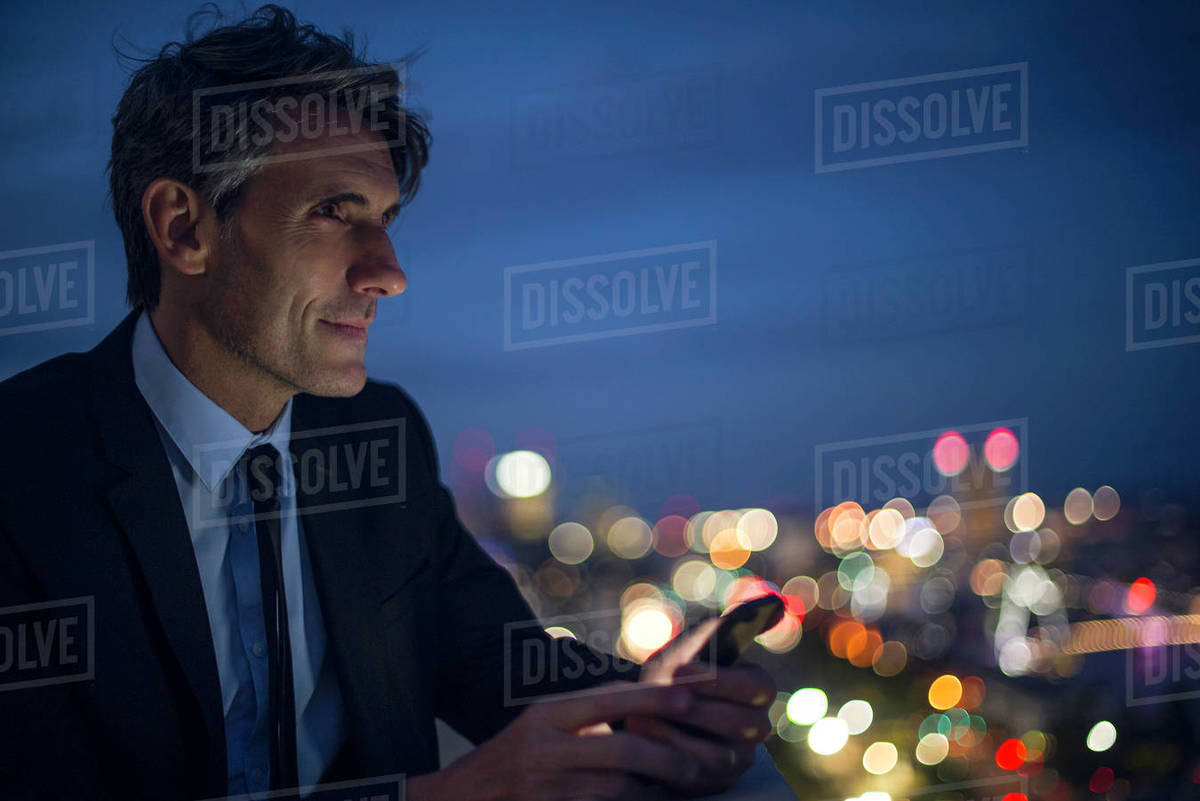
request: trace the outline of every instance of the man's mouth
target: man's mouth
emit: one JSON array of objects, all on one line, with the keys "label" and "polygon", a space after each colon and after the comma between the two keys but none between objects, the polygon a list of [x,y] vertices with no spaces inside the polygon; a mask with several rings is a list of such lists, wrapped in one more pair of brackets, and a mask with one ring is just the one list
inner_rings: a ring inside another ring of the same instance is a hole
[{"label": "man's mouth", "polygon": [[370,322],[366,320],[356,320],[334,321],[322,319],[319,322],[332,332],[353,340],[365,342],[367,338],[367,332]]}]

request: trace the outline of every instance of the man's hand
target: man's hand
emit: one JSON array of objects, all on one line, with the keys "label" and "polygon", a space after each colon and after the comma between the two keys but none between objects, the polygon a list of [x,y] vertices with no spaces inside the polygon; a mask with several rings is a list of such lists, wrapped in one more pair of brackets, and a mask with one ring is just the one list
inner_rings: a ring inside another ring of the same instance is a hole
[{"label": "man's hand", "polygon": [[[665,784],[686,794],[707,794],[727,790],[754,762],[755,749],[769,734],[771,729],[767,709],[776,695],[775,683],[763,668],[741,661],[730,668],[694,663],[696,656],[716,629],[719,619],[715,618],[703,623],[671,643],[647,662],[641,673],[641,682],[663,685],[678,684],[691,690],[696,699],[687,712],[680,714],[631,716],[627,721],[627,731],[640,734],[689,754],[699,762],[701,769],[699,776],[681,781],[666,779]],[[709,736],[701,736],[683,731],[667,720],[685,723]]]},{"label": "man's hand", "polygon": [[613,731],[608,724],[632,716],[685,718],[694,703],[689,688],[615,682],[585,696],[547,700],[534,704],[494,737],[438,773],[412,779],[406,787],[409,801],[472,801],[514,799],[525,801],[555,801],[561,799],[649,799],[642,777],[675,786],[686,786],[697,781],[702,771],[695,757],[671,744],[626,731]]}]

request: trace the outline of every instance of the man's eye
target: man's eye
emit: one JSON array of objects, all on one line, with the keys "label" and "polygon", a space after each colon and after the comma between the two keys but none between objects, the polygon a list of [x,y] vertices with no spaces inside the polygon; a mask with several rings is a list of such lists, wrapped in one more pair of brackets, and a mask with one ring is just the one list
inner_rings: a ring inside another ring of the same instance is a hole
[{"label": "man's eye", "polygon": [[340,219],[338,212],[338,208],[337,204],[329,203],[318,207],[314,212],[316,215],[332,219]]}]

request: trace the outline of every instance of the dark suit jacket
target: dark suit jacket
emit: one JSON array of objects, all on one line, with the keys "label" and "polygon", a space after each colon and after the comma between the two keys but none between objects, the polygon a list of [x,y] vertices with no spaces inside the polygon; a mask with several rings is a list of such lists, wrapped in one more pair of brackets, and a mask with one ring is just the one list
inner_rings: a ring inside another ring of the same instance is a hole
[{"label": "dark suit jacket", "polygon": [[[218,673],[199,575],[180,498],[150,410],[134,384],[130,347],[136,314],[131,314],[91,352],[62,355],[0,383],[0,409],[4,446],[0,470],[0,607],[84,596],[94,597],[94,680],[0,692],[0,798],[208,798],[226,795],[226,754]],[[508,573],[485,554],[458,521],[450,495],[439,483],[435,449],[427,424],[412,401],[395,386],[372,382],[354,398],[295,397],[292,431],[308,432],[402,417],[405,442],[403,466],[404,501],[315,512],[302,517],[314,578],[344,700],[348,741],[328,780],[431,772],[438,768],[434,718],[439,716],[477,743],[493,735],[523,709],[504,702],[505,661],[523,659],[524,648],[561,648],[537,627],[520,627],[506,640],[504,623],[534,618]],[[587,653],[589,669],[537,691],[583,688],[610,678],[633,678],[628,666]],[[299,492],[300,513],[329,499]]]}]

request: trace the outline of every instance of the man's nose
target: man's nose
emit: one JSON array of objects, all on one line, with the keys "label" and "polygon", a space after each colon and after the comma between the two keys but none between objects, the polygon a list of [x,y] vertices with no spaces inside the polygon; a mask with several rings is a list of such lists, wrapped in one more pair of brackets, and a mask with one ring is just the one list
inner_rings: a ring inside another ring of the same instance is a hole
[{"label": "man's nose", "polygon": [[390,239],[383,228],[366,229],[360,234],[362,249],[349,271],[348,282],[355,292],[383,297],[399,295],[403,292],[407,284],[406,276],[398,261]]}]

